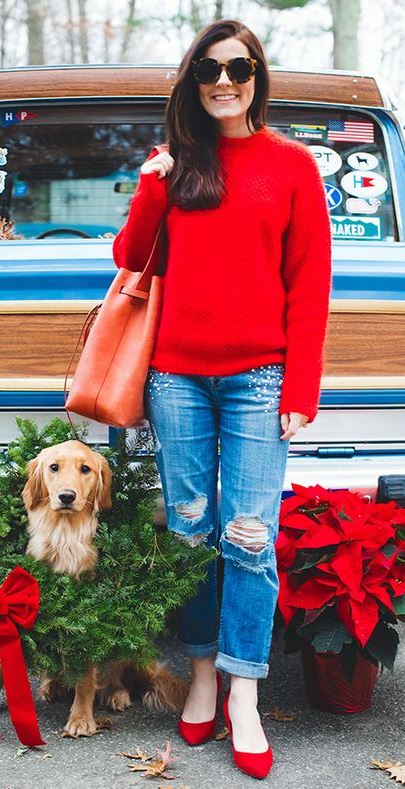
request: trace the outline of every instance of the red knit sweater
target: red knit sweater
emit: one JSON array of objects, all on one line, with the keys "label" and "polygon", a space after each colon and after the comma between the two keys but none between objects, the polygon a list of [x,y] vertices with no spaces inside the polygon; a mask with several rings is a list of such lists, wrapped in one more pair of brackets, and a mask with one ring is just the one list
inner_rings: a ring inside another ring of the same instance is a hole
[{"label": "red knit sweater", "polygon": [[[317,412],[330,287],[330,225],[323,184],[315,160],[304,144],[289,140],[265,127],[249,137],[239,138],[219,137],[217,154],[225,169],[226,196],[217,208],[190,210],[171,205],[167,218],[168,252],[162,312],[157,341],[151,365],[161,371],[209,376],[225,376],[273,362],[286,363],[279,414],[295,411],[306,414],[312,422]],[[167,176],[159,179],[156,172],[141,174],[127,222],[114,240],[113,253],[116,266],[138,271],[144,267],[167,202]],[[153,148],[149,158],[158,152]]]}]

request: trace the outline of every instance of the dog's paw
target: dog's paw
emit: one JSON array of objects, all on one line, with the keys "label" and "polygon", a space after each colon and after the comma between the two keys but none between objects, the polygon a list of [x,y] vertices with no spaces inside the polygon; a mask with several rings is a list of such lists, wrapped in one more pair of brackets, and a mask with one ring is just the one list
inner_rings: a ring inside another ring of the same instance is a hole
[{"label": "dog's paw", "polygon": [[70,737],[77,738],[81,736],[90,736],[96,733],[97,728],[96,723],[93,717],[77,716],[70,716],[63,730],[63,734]]},{"label": "dog's paw", "polygon": [[131,706],[131,701],[129,692],[124,688],[122,688],[103,694],[103,703],[107,706],[114,711],[123,711]]},{"label": "dog's paw", "polygon": [[67,695],[67,691],[63,687],[56,679],[46,678],[41,683],[38,693],[38,698],[46,701],[52,703],[57,701],[63,698]]}]

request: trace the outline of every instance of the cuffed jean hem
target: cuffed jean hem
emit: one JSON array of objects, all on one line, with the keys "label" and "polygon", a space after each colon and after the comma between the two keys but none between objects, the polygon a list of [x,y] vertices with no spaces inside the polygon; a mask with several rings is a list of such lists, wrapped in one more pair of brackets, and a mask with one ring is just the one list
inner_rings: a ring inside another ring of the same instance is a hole
[{"label": "cuffed jean hem", "polygon": [[178,639],[180,643],[185,654],[191,657],[205,657],[217,654],[218,650],[218,645],[217,641],[206,644],[188,644]]},{"label": "cuffed jean hem", "polygon": [[268,674],[269,666],[267,663],[261,664],[237,659],[219,652],[215,661],[216,667],[234,675],[247,678],[266,678]]}]

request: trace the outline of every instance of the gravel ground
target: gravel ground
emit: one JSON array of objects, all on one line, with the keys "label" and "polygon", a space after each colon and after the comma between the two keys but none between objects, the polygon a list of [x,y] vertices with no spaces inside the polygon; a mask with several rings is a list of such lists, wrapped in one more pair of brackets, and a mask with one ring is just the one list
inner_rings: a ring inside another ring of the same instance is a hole
[{"label": "gravel ground", "polygon": [[[243,789],[255,786],[255,779],[245,776],[233,766],[229,740],[213,741],[200,747],[190,748],[176,734],[177,714],[145,713],[137,701],[126,713],[114,714],[112,728],[93,737],[76,740],[61,738],[60,732],[67,718],[69,705],[65,701],[55,704],[37,703],[41,731],[48,745],[40,749],[32,749],[18,757],[18,744],[9,720],[4,698],[0,693],[0,789],[72,789],[118,789],[138,786],[171,789],[203,789],[212,788]],[[372,708],[362,714],[339,716],[318,711],[307,705],[299,655],[286,656],[281,653],[281,644],[274,643],[268,679],[260,682],[260,712],[264,713],[275,706],[298,713],[295,720],[288,722],[278,722],[266,716],[261,719],[274,751],[275,761],[271,774],[259,785],[287,789],[389,789],[395,785],[384,772],[369,769],[370,758],[390,758],[405,762],[405,700],[404,693],[405,667],[405,648],[402,644],[394,673],[384,671],[377,684]],[[173,751],[178,757],[174,772],[176,779],[169,781],[142,778],[139,773],[129,773],[127,760],[116,755],[118,751],[132,751],[138,746],[153,756],[156,748],[163,748],[169,739],[172,743]],[[175,639],[167,639],[161,642],[161,654],[178,674],[187,675],[187,664],[180,652]],[[95,714],[107,714],[101,708]],[[219,726],[223,725],[222,715]]]}]

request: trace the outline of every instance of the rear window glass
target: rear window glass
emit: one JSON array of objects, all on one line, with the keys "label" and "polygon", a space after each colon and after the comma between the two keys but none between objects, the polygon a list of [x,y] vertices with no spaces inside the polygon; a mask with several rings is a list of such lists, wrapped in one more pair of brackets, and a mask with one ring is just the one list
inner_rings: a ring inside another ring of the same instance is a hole
[{"label": "rear window glass", "polygon": [[161,117],[153,123],[153,111],[149,113],[137,108],[115,107],[91,110],[87,108],[39,108],[23,120],[18,120],[19,110],[13,110],[16,122],[0,130],[0,147],[3,151],[3,190],[0,195],[0,216],[14,223],[16,234],[28,239],[69,237],[74,238],[97,238],[115,234],[126,221],[130,200],[138,179],[139,169],[154,143],[162,140],[164,132]]},{"label": "rear window glass", "polygon": [[[10,107],[2,113],[3,123],[0,133],[0,219],[14,223],[16,235],[27,239],[72,237],[84,239],[106,237],[116,233],[125,222],[141,166],[152,146],[164,139],[163,105],[123,105],[60,107]],[[366,113],[271,105],[267,120],[271,127],[292,139],[296,139],[308,145],[316,158],[325,186],[334,240],[362,241],[396,240],[391,184],[382,132],[375,120]]]},{"label": "rear window glass", "polygon": [[333,239],[338,240],[363,241],[391,241],[396,240],[391,182],[382,131],[371,115],[359,112],[306,109],[283,109],[273,108],[269,116],[270,126],[294,140],[298,140],[308,145],[314,155],[324,182],[331,221]]}]

